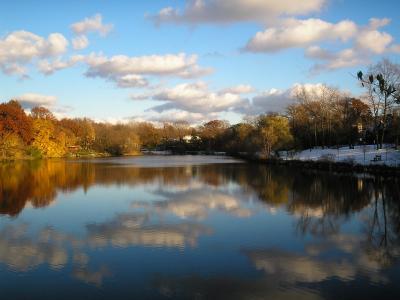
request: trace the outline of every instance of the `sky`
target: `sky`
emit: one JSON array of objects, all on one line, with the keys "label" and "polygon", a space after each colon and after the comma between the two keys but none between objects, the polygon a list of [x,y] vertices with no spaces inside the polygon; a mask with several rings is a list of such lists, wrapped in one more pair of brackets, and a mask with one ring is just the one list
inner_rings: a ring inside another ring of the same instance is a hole
[{"label": "sky", "polygon": [[298,88],[317,89],[323,84],[335,87],[357,96],[362,92],[354,76],[358,70],[366,70],[368,66],[386,57],[399,64],[400,44],[400,1],[396,0],[219,0],[156,0],[148,1],[74,0],[64,1],[42,0],[0,0],[0,102],[17,98],[26,109],[39,105],[47,107],[59,117],[88,117],[98,121],[118,122],[137,121],[152,121],[157,122],[186,120],[193,124],[219,118],[235,123],[244,117],[269,112],[284,112],[287,105],[294,101],[295,92]]}]

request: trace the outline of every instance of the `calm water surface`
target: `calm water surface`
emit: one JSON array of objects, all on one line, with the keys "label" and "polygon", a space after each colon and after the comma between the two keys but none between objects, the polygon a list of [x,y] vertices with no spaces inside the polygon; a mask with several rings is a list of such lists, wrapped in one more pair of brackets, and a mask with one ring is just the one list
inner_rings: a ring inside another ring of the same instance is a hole
[{"label": "calm water surface", "polygon": [[400,219],[399,178],[385,179],[364,175],[353,176],[311,172],[295,169],[249,165],[231,159],[199,156],[163,157],[149,157],[72,161],[60,160],[0,165],[0,289],[5,299],[164,299],[172,298],[203,299],[400,299]]}]

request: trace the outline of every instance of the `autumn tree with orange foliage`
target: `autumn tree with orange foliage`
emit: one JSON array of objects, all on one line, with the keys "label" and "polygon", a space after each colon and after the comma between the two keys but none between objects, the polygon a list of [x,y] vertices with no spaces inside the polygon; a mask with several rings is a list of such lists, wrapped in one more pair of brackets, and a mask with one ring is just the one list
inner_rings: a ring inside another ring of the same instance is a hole
[{"label": "autumn tree with orange foliage", "polygon": [[24,154],[24,145],[29,144],[32,138],[32,121],[25,113],[20,104],[14,100],[8,101],[10,102],[0,104],[0,148],[1,158],[21,158]]}]

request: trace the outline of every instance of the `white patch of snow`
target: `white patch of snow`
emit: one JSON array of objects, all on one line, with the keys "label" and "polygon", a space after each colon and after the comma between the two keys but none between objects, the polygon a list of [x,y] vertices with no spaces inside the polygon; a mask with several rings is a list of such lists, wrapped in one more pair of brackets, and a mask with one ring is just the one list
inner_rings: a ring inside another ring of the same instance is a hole
[{"label": "white patch of snow", "polygon": [[353,150],[348,147],[330,148],[321,149],[323,148],[316,148],[304,150],[290,155],[290,152],[282,151],[279,153],[281,158],[287,160],[300,160],[307,161],[330,160],[334,162],[348,162],[361,165],[377,165],[400,166],[400,151],[395,149],[392,145],[384,145],[383,149],[376,149],[375,145],[362,145],[358,146],[355,146]]}]

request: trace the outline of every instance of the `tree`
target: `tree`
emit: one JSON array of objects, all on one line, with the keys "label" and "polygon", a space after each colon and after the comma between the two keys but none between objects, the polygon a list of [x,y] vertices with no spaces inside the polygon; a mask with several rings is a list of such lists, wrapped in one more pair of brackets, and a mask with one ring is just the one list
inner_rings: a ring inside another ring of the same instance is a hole
[{"label": "tree", "polygon": [[7,103],[0,103],[0,137],[3,137],[11,133],[15,133],[21,138],[24,143],[29,143],[32,137],[32,125],[31,121],[25,113],[20,104],[16,100],[12,100]]},{"label": "tree", "polygon": [[359,131],[360,129],[364,130],[368,125],[370,121],[371,115],[370,111],[369,106],[362,101],[358,99],[352,98],[346,98],[341,100],[339,104],[340,114],[342,122],[341,122],[339,130],[340,134],[344,139],[339,139],[339,141],[344,142],[348,144],[350,148],[354,148],[354,145],[359,135]]},{"label": "tree", "polygon": [[240,123],[234,125],[230,127],[227,133],[227,137],[226,150],[228,152],[234,153],[243,152],[254,152],[254,147],[252,139],[255,134],[255,128],[252,124],[246,123]]},{"label": "tree", "polygon": [[229,123],[227,121],[219,120],[212,120],[202,125],[199,129],[200,138],[201,138],[204,144],[210,152],[210,150],[221,150],[221,146],[222,146],[220,142],[222,136],[229,127]]},{"label": "tree", "polygon": [[85,150],[90,150],[90,148],[95,140],[95,132],[93,126],[93,121],[87,118],[82,118],[84,119],[79,119],[77,120],[78,124],[78,131],[77,135],[78,141],[81,147]]},{"label": "tree", "polygon": [[386,59],[383,60],[374,65],[370,66],[366,77],[361,70],[357,73],[357,77],[361,84],[367,91],[367,98],[371,107],[374,119],[374,130],[377,148],[382,148],[385,138],[385,134],[388,124],[388,116],[395,103],[400,103],[400,65],[393,63]]},{"label": "tree", "polygon": [[142,145],[144,147],[152,149],[156,147],[160,144],[162,138],[162,134],[161,130],[155,127],[152,123],[148,122],[135,122],[137,123],[132,123],[131,126],[132,130],[138,135]]},{"label": "tree", "polygon": [[42,119],[54,121],[57,119],[54,116],[47,108],[43,107],[35,107],[31,109],[31,117],[34,119]]},{"label": "tree", "polygon": [[298,102],[289,106],[287,110],[293,135],[295,136],[295,144],[301,147],[324,146],[331,146],[338,142],[338,132],[339,122],[341,118],[340,111],[340,103],[346,96],[341,92],[335,88],[324,85],[320,85],[315,88],[311,89],[303,86],[295,90],[295,96]]},{"label": "tree", "polygon": [[109,153],[113,155],[117,155],[134,154],[140,151],[140,143],[139,136],[135,133],[133,128],[129,125],[119,124],[115,125],[100,123],[94,125],[96,135],[96,139],[93,146],[96,151]]},{"label": "tree", "polygon": [[25,113],[20,104],[14,100],[8,101],[10,102],[0,104],[0,148],[3,158],[5,158],[23,155],[26,146],[31,142],[32,136],[32,121]]},{"label": "tree", "polygon": [[173,127],[175,128],[177,133],[177,138],[180,140],[178,141],[183,141],[183,137],[189,134],[190,132],[190,126],[188,122],[186,121],[177,121],[173,123]]},{"label": "tree", "polygon": [[261,115],[258,119],[257,124],[257,128],[258,132],[261,142],[263,154],[267,157],[270,157],[273,150],[276,150],[281,148],[286,147],[291,143],[293,138],[290,132],[289,122],[288,118],[282,116],[276,115]]},{"label": "tree", "polygon": [[394,142],[397,149],[399,144],[400,130],[400,107],[393,110],[392,114],[390,114],[389,119],[390,119],[389,122],[388,130],[390,131],[390,137]]},{"label": "tree", "polygon": [[67,151],[65,134],[57,127],[56,119],[52,113],[48,109],[41,107],[36,107],[31,110],[31,115],[33,119],[33,130],[34,134],[33,137],[32,146],[39,150],[43,156],[48,157],[61,157],[65,155]]}]

